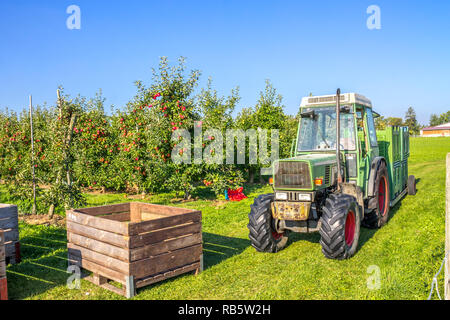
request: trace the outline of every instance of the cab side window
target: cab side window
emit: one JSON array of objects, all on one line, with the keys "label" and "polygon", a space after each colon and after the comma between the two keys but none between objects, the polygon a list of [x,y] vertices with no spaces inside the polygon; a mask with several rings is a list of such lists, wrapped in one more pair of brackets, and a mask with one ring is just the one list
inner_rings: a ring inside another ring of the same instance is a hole
[{"label": "cab side window", "polygon": [[374,124],[374,120],[372,110],[369,108],[366,109],[366,113],[367,119],[366,117],[368,127],[368,131],[370,142],[371,147],[377,147],[378,145],[377,141],[376,130]]},{"label": "cab side window", "polygon": [[358,108],[357,111],[357,133],[361,151],[362,153],[362,157],[365,157],[367,152],[366,149],[366,145],[364,129],[364,111],[362,108]]}]

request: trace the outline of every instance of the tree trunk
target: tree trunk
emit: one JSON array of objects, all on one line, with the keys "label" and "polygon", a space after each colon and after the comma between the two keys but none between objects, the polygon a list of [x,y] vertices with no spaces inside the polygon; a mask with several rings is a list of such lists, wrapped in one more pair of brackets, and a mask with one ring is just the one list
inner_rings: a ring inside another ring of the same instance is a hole
[{"label": "tree trunk", "polygon": [[260,175],[260,180],[259,178],[260,184],[265,184],[265,181],[263,175]]},{"label": "tree trunk", "polygon": [[[72,186],[72,181],[69,164],[69,156],[73,135],[73,131],[76,124],[77,116],[78,115],[72,114],[69,126],[68,135],[68,136],[66,140],[66,149],[65,166],[67,182],[69,189],[70,191]],[[70,198],[69,207],[72,208],[73,206],[73,200],[74,199]]]},{"label": "tree trunk", "polygon": [[52,219],[54,215],[55,207],[54,203],[53,205],[52,203],[49,208],[48,214],[50,219]]},{"label": "tree trunk", "polygon": [[[63,171],[66,171],[66,177],[69,188],[71,188],[72,182],[69,165],[69,156],[71,144],[73,136],[73,132],[77,119],[77,115],[73,114],[72,113],[67,135],[64,142],[64,167],[60,169],[56,181],[56,185],[58,185],[62,179],[63,175]],[[55,204],[51,204],[49,208],[49,218],[52,219],[54,214],[55,208]],[[69,206],[71,207],[74,205],[71,198]]]},{"label": "tree trunk", "polygon": [[249,183],[252,184],[254,183],[254,172],[252,168],[250,168],[248,169],[249,173]]}]

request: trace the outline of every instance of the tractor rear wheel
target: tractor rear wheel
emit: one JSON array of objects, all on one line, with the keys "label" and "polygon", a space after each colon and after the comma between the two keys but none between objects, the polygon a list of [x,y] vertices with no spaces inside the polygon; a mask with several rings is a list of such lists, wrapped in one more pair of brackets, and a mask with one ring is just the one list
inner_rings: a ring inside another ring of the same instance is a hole
[{"label": "tractor rear wheel", "polygon": [[360,232],[360,223],[361,215],[359,206],[356,199],[352,196],[344,194],[331,194],[326,200],[322,210],[321,223],[319,232],[321,236],[320,243],[322,247],[322,252],[327,258],[340,260],[350,258],[357,250]]},{"label": "tractor rear wheel", "polygon": [[373,229],[380,228],[385,225],[389,217],[390,205],[390,194],[388,173],[387,168],[385,163],[383,162],[380,166],[377,173],[377,177],[375,181],[375,190],[376,208],[371,212],[366,215],[363,220],[363,226],[369,228]]},{"label": "tractor rear wheel", "polygon": [[409,175],[407,183],[408,195],[415,195],[416,193],[416,180],[414,175]]},{"label": "tractor rear wheel", "polygon": [[286,246],[288,239],[287,232],[279,233],[274,229],[271,205],[274,200],[274,194],[263,194],[256,198],[253,205],[251,205],[251,211],[249,215],[249,222],[248,226],[249,232],[249,237],[251,244],[257,251],[274,253],[279,251]]}]

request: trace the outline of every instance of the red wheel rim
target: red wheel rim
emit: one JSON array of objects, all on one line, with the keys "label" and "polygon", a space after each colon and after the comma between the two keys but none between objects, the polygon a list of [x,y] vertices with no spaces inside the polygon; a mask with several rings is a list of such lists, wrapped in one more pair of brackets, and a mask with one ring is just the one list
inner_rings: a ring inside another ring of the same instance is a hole
[{"label": "red wheel rim", "polygon": [[282,233],[278,233],[274,231],[272,231],[272,235],[275,240],[278,240],[282,238],[283,236],[283,234]]},{"label": "red wheel rim", "polygon": [[356,224],[355,214],[353,211],[349,211],[347,215],[345,226],[345,240],[347,245],[350,246],[351,246],[354,240]]},{"label": "red wheel rim", "polygon": [[383,217],[386,213],[386,207],[387,197],[386,190],[387,192],[386,183],[386,178],[384,177],[382,177],[379,184],[378,196],[379,210]]}]

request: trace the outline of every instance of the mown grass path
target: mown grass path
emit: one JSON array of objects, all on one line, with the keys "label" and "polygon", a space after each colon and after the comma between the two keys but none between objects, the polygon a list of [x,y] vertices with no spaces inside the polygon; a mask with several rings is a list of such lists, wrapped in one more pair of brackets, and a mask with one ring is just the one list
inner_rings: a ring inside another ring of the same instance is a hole
[{"label": "mown grass path", "polygon": [[[205,200],[186,203],[181,205],[203,211],[203,226],[205,270],[200,276],[185,275],[139,290],[135,299],[426,299],[432,277],[439,267],[444,254],[445,154],[450,151],[450,138],[415,138],[411,142],[410,174],[414,174],[418,180],[418,195],[406,197],[391,210],[391,217],[386,226],[379,230],[363,229],[357,254],[353,258],[343,261],[328,260],[322,255],[318,234],[299,234],[292,236],[286,249],[276,254],[264,254],[256,252],[250,245],[247,235],[247,214],[254,197],[261,193],[270,191],[270,187],[246,188],[249,198],[239,203]],[[7,267],[10,299],[124,299],[119,296],[97,287],[86,281],[82,281],[81,290],[70,290],[66,287],[67,273],[65,229],[42,226],[32,226],[20,223],[23,258],[22,264]],[[91,205],[128,201],[122,195],[112,194],[108,195],[88,196]],[[369,266],[377,266],[380,271],[380,287],[377,291],[368,289],[367,282],[371,275],[367,272]],[[159,195],[152,198],[153,202],[168,203],[172,195]]]}]

